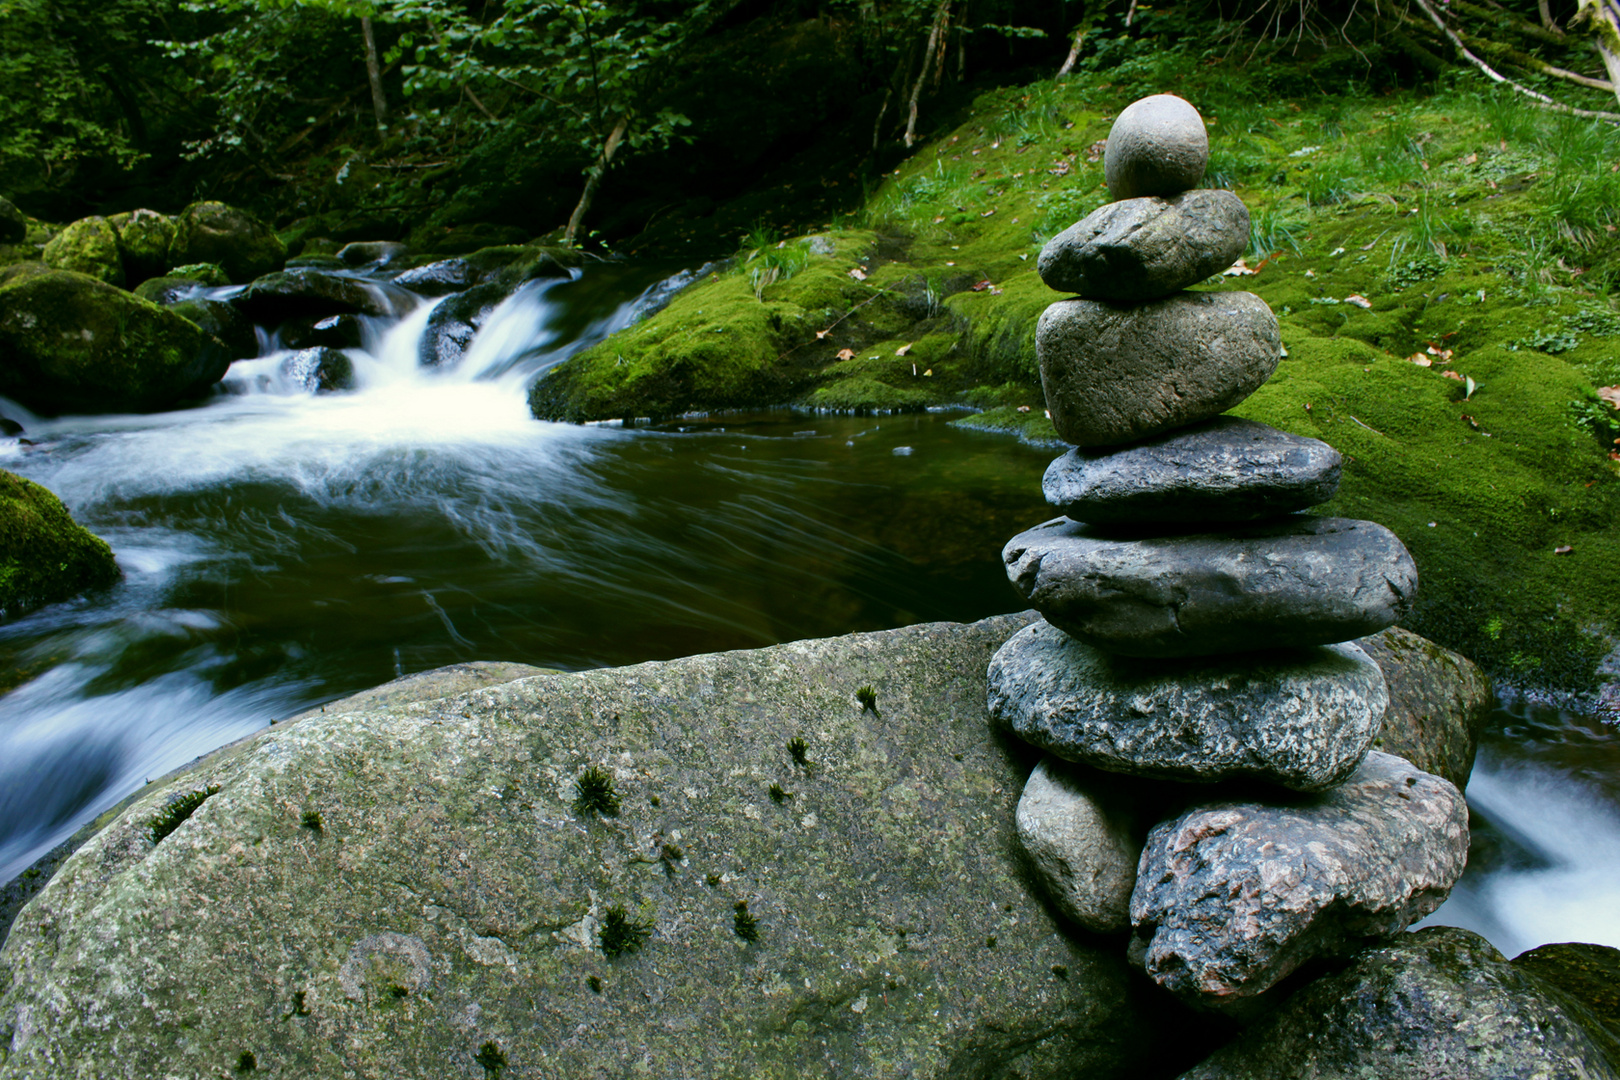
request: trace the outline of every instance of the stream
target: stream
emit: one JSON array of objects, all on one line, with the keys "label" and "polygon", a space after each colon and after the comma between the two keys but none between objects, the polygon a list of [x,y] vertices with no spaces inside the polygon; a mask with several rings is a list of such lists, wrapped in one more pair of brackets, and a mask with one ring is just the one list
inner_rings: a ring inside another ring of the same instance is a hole
[{"label": "stream", "polygon": [[[278,373],[286,352],[262,331],[260,357],[235,363],[218,393],[200,406],[157,415],[29,418],[25,439],[0,438],[0,465],[56,491],[80,522],[111,543],[126,579],[107,592],[42,609],[0,629],[0,883],[145,782],[274,720],[408,673],[469,660],[509,660],[573,670],[941,620],[968,621],[1021,607],[997,558],[1005,539],[1048,516],[1038,480],[1053,452],[949,425],[950,413],[854,418],[777,410],[643,427],[551,425],[530,418],[525,391],[541,371],[631,323],[691,276],[664,277],[670,268],[607,264],[565,280],[528,283],[491,314],[455,368],[420,368],[417,348],[434,303],[393,290],[403,317],[365,319],[352,392],[314,395]],[[1550,940],[1620,941],[1620,731],[1590,718],[1509,699],[1494,713],[1468,793],[1476,830],[1469,873],[1431,920],[1475,928],[1509,955]]]}]

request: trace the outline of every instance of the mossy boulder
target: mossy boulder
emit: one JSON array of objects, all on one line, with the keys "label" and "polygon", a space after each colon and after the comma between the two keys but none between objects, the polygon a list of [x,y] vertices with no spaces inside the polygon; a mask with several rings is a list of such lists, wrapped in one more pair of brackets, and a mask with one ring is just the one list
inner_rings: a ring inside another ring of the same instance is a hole
[{"label": "mossy boulder", "polygon": [[116,231],[127,286],[131,287],[160,274],[170,265],[170,254],[176,231],[173,221],[165,215],[148,209],[139,209],[134,211],[115,215],[108,220]]},{"label": "mossy boulder", "polygon": [[189,205],[178,219],[170,260],[176,265],[199,262],[217,263],[233,281],[248,281],[281,268],[287,256],[286,245],[268,225],[246,212],[219,202],[200,202]]},{"label": "mossy boulder", "polygon": [[190,296],[204,286],[203,282],[194,278],[171,274],[147,279],[131,290],[138,297],[163,306],[173,305]]},{"label": "mossy boulder", "polygon": [[27,219],[16,206],[4,198],[0,196],[0,244],[17,244],[25,240],[27,233]]},{"label": "mossy boulder", "polygon": [[84,274],[54,271],[27,276],[0,287],[0,391],[35,411],[50,414],[69,412],[138,412],[162,409],[215,383],[225,372],[217,359],[206,354],[207,335],[194,324],[168,310]]},{"label": "mossy boulder", "polygon": [[254,326],[228,302],[199,297],[178,301],[169,306],[168,310],[194,324],[207,335],[203,355],[210,369],[217,367],[226,368],[235,360],[258,356],[258,343]]},{"label": "mossy boulder", "polygon": [[210,287],[220,287],[232,285],[232,279],[218,263],[200,262],[174,266],[168,272],[168,276],[192,279]]},{"label": "mossy boulder", "polygon": [[126,280],[116,231],[107,218],[91,217],[72,222],[44,246],[43,261],[54,269],[86,274],[113,285],[122,286]]},{"label": "mossy boulder", "polygon": [[0,620],[12,619],[35,607],[69,598],[87,590],[104,587],[118,581],[121,575],[108,544],[75,522],[57,497],[42,486],[0,469]]}]

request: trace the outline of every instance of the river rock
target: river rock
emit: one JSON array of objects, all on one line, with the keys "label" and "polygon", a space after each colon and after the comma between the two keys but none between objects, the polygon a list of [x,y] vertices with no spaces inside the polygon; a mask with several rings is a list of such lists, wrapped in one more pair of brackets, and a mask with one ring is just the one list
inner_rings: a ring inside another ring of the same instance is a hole
[{"label": "river rock", "polygon": [[[1008,615],[969,626],[942,624],[524,680],[423,703],[324,713],[271,727],[176,781],[152,785],[73,855],[19,915],[0,954],[0,1078],[47,1072],[61,1061],[98,1077],[234,1075],[245,1055],[274,1075],[505,1076],[1132,1077],[1162,1073],[1172,1015],[1134,990],[1121,951],[1059,921],[1026,886],[1012,828],[1025,768],[1012,745],[990,732],[982,700],[982,671],[996,645],[1027,619]],[[619,810],[608,817],[581,805],[577,781],[591,765],[611,776]],[[178,821],[171,800],[193,792],[194,811]],[[856,688],[874,686],[878,711],[863,709]],[[154,819],[177,826],[154,842]]]},{"label": "river rock", "polygon": [[165,215],[149,209],[138,209],[131,212],[113,215],[108,221],[116,231],[126,284],[132,287],[148,279],[162,274],[171,265],[169,257],[176,231],[173,221]]},{"label": "river rock", "polygon": [[1249,211],[1236,195],[1220,188],[1185,192],[1168,198],[1135,198],[1107,204],[1049,240],[1039,255],[1038,270],[1046,286],[1095,300],[1140,301],[1163,297],[1198,283],[1232,265],[1248,246],[1250,229]]},{"label": "river rock", "polygon": [[484,275],[479,269],[465,259],[445,259],[405,271],[392,279],[394,284],[423,296],[434,297],[464,290],[478,284]]},{"label": "river rock", "polygon": [[1100,933],[1122,931],[1130,927],[1129,905],[1142,844],[1136,799],[1112,779],[1055,757],[1047,756],[1036,766],[1025,786],[1015,814],[1018,839],[1036,875],[1059,910],[1088,930]]},{"label": "river rock", "polygon": [[356,241],[348,244],[337,251],[336,257],[346,264],[352,266],[376,265],[383,268],[409,257],[409,249],[406,244],[395,241]]},{"label": "river rock", "polygon": [[0,394],[12,397],[33,411],[53,415],[61,413],[145,412],[164,408],[217,382],[226,369],[205,350],[207,335],[193,323],[168,310],[86,275],[60,270],[19,277],[0,287]]},{"label": "river rock", "polygon": [[1111,652],[1138,657],[1186,657],[1348,641],[1393,625],[1407,614],[1417,589],[1417,571],[1411,557],[1394,533],[1374,522],[1295,515],[1282,519],[1223,528],[1220,532],[1144,536],[1116,533],[1060,517],[1015,536],[1002,551],[1008,574],[1015,586],[1049,621],[1088,643]]},{"label": "river rock", "polygon": [[42,257],[45,263],[54,269],[85,274],[115,286],[122,286],[125,281],[123,265],[118,246],[117,233],[106,218],[97,216],[78,220],[68,225],[45,245]]},{"label": "river rock", "polygon": [[1405,1080],[1617,1080],[1620,1064],[1604,1047],[1602,1024],[1583,1006],[1553,996],[1515,962],[1510,964],[1482,937],[1458,928],[1432,926],[1360,953],[1346,969],[1307,984],[1277,1010],[1183,1076],[1180,1080],[1324,1080],[1355,1077],[1401,1078]]},{"label": "river rock", "polygon": [[292,318],[344,314],[361,314],[379,316],[397,314],[387,295],[379,288],[357,278],[310,268],[297,268],[260,277],[232,299],[232,303],[249,318],[258,323],[276,324]]},{"label": "river rock", "polygon": [[1200,115],[1190,103],[1175,95],[1159,94],[1137,100],[1123,110],[1110,128],[1104,151],[1104,176],[1111,198],[1121,200],[1150,196],[1170,196],[1197,186],[1204,174],[1209,156],[1207,131]]},{"label": "river rock", "polygon": [[337,349],[325,347],[316,347],[297,351],[284,359],[280,366],[284,376],[311,393],[331,392],[354,389],[353,364],[349,357]]},{"label": "river rock", "polygon": [[1127,447],[1098,451],[1075,448],[1052,462],[1042,479],[1046,501],[1072,519],[1093,524],[1184,524],[1237,521],[1287,514],[1328,501],[1336,493],[1341,473],[1342,455],[1320,440],[1291,435],[1259,422],[1223,415],[1196,427],[1169,432]]},{"label": "river rock", "polygon": [[204,285],[210,287],[220,287],[232,285],[232,280],[222,267],[216,263],[200,262],[175,266],[169,270],[168,276],[176,277],[199,281]]},{"label": "river rock", "polygon": [[1405,758],[1419,768],[1447,779],[1461,790],[1465,788],[1472,769],[1480,732],[1495,702],[1490,680],[1476,664],[1464,657],[1418,635],[1396,626],[1358,640],[1356,644],[1379,665],[1386,678],[1390,701],[1373,748]]},{"label": "river rock", "polygon": [[1187,1000],[1219,1009],[1238,1009],[1311,959],[1349,955],[1373,939],[1395,936],[1439,906],[1463,870],[1468,850],[1468,810],[1456,787],[1393,756],[1373,750],[1347,782],[1315,794],[1290,798],[1230,799],[1198,805],[1149,831],[1130,908],[1136,937],[1131,953],[1153,980]]},{"label": "river rock", "polygon": [[195,324],[210,337],[204,346],[204,355],[212,366],[220,366],[222,370],[235,360],[256,357],[259,351],[257,335],[252,324],[227,302],[198,296],[171,304],[168,310]]},{"label": "river rock", "polygon": [[1197,783],[1250,777],[1305,791],[1323,789],[1346,779],[1357,769],[1377,733],[1388,698],[1380,668],[1351,643],[1225,658],[1170,661],[1119,657],[1091,647],[1049,624],[1039,622],[1019,632],[997,652],[988,669],[988,704],[991,717],[1026,741],[1060,757],[1113,772]]},{"label": "river rock", "polygon": [[1282,355],[1277,319],[1263,300],[1249,292],[1181,293],[1159,300],[1130,305],[1083,299],[1058,301],[1050,305],[1038,320],[1036,342],[1043,385],[1052,421],[1061,439],[1081,447],[1128,444],[1212,417],[1242,402],[1270,377]]},{"label": "river rock", "polygon": [[110,586],[122,577],[108,544],[75,522],[57,497],[44,487],[0,469],[0,622],[12,620],[39,606],[70,598],[89,589]]},{"label": "river rock", "polygon": [[1512,966],[1535,980],[1552,996],[1561,1000],[1570,999],[1589,1010],[1603,1026],[1603,1031],[1585,1028],[1604,1048],[1612,1065],[1620,1069],[1620,949],[1593,943],[1566,942],[1544,944],[1514,957]]},{"label": "river rock", "polygon": [[206,287],[204,282],[195,278],[172,275],[166,275],[146,279],[132,290],[136,296],[162,306],[169,306],[191,297]]},{"label": "river rock", "polygon": [[323,346],[334,348],[357,348],[362,345],[364,336],[361,322],[357,316],[344,314],[319,317],[306,317],[287,321],[280,326],[278,334],[281,343],[285,348],[299,349]]},{"label": "river rock", "polygon": [[8,244],[21,243],[27,238],[27,220],[23,213],[7,199],[0,197],[0,243]]},{"label": "river rock", "polygon": [[286,246],[269,226],[249,213],[222,203],[209,201],[190,204],[176,220],[176,233],[170,258],[174,264],[211,263],[220,265],[233,282],[250,281],[280,268],[287,257]]},{"label": "river rock", "polygon": [[507,296],[509,291],[503,283],[487,282],[449,297],[436,306],[429,316],[418,346],[418,364],[423,367],[451,369],[459,363],[478,331],[494,310]]}]

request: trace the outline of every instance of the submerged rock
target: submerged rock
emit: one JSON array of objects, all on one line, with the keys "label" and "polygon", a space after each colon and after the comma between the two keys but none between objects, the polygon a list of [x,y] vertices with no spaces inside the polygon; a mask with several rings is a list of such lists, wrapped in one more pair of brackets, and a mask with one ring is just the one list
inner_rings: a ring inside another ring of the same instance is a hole
[{"label": "submerged rock", "polygon": [[1111,198],[1118,200],[1149,196],[1169,196],[1195,187],[1204,175],[1209,155],[1207,131],[1199,113],[1188,101],[1171,94],[1158,94],[1139,99],[1125,108],[1112,125],[1104,149],[1104,176]]},{"label": "submerged rock", "polygon": [[[481,1055],[520,1075],[887,1077],[1139,1077],[1181,1049],[1159,1031],[1171,1018],[1132,987],[1118,948],[1072,931],[1029,892],[1014,852],[1013,813],[1026,766],[987,727],[981,676],[992,649],[1026,618],[1010,615],[967,626],[943,624],[519,681],[433,702],[320,714],[273,727],[170,784],[154,785],[69,859],[17,919],[0,957],[0,1035],[10,1046],[0,1077],[22,1076],[62,1060],[102,1077],[232,1073],[244,1053],[281,1075],[479,1076]],[[875,686],[878,712],[861,708],[854,690]]]},{"label": "submerged rock", "polygon": [[1089,930],[1105,934],[1130,928],[1129,905],[1142,844],[1137,799],[1113,779],[1050,755],[1038,764],[1026,784],[1015,815],[1018,839],[1035,872],[1059,910]]},{"label": "submerged rock", "polygon": [[1086,298],[1133,302],[1160,298],[1196,284],[1232,265],[1250,243],[1250,218],[1244,202],[1228,190],[1189,191],[1169,198],[1135,198],[1107,204],[1049,240],[1038,257],[1038,271],[1047,287]]},{"label": "submerged rock", "polygon": [[1484,939],[1464,929],[1432,926],[1357,955],[1348,968],[1305,986],[1277,1010],[1183,1076],[1180,1080],[1337,1080],[1354,1077],[1405,1078],[1412,1080],[1616,1080],[1620,1072],[1610,1033],[1584,1004],[1554,994],[1517,960],[1510,964]]},{"label": "submerged rock", "polygon": [[122,577],[108,544],[75,522],[57,497],[44,487],[0,469],[0,621],[14,619],[35,607],[69,598],[87,590],[112,585]]},{"label": "submerged rock", "polygon": [[1037,623],[1015,634],[994,656],[988,670],[988,705],[991,717],[1026,741],[1060,757],[1112,772],[1197,783],[1251,777],[1298,790],[1318,790],[1342,782],[1356,770],[1377,734],[1388,696],[1379,667],[1351,644],[1206,659],[1163,661],[1116,656],[1091,647],[1049,624]]},{"label": "submerged rock", "polygon": [[97,216],[78,220],[68,225],[45,245],[42,257],[45,263],[54,269],[85,274],[115,286],[122,286],[125,282],[123,263],[119,252],[117,232],[106,218]]},{"label": "submerged rock", "polygon": [[316,347],[297,351],[281,362],[281,371],[289,379],[311,393],[333,392],[352,389],[354,385],[353,364],[349,357],[337,349],[326,347]]},{"label": "submerged rock", "polygon": [[1228,799],[1196,806],[1150,830],[1130,908],[1136,936],[1132,953],[1156,982],[1184,998],[1214,1008],[1240,1008],[1313,958],[1350,955],[1370,940],[1395,936],[1439,906],[1463,870],[1468,851],[1468,809],[1456,787],[1394,756],[1373,751],[1347,782],[1317,794],[1292,798]]},{"label": "submerged rock", "polygon": [[189,205],[176,221],[176,233],[170,258],[174,264],[199,263],[217,263],[234,282],[250,281],[280,268],[287,257],[286,246],[269,226],[249,213],[219,202],[200,202]]}]

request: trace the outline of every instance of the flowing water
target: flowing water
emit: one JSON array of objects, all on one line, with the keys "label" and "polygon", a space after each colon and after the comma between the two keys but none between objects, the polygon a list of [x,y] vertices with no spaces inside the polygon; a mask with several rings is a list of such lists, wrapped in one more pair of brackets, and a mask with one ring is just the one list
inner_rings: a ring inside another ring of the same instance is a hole
[{"label": "flowing water", "polygon": [[[280,371],[287,354],[266,334],[259,358],[234,364],[219,393],[201,406],[160,415],[26,420],[28,441],[0,438],[0,465],[46,485],[115,550],[126,579],[107,592],[48,608],[0,628],[0,883],[147,780],[300,709],[412,672],[477,658],[581,669],[941,619],[968,620],[1021,607],[996,558],[1005,538],[1047,516],[1037,481],[1051,453],[955,427],[941,413],[856,419],[772,411],[637,428],[543,424],[528,416],[525,391],[540,372],[655,307],[694,275],[660,280],[653,268],[605,265],[570,280],[529,283],[492,314],[453,370],[420,368],[417,347],[434,304],[381,284],[401,317],[366,320],[351,393],[312,395]],[[1502,713],[1469,789],[1479,831],[1474,870],[1436,919],[1475,927],[1509,951],[1550,940],[1620,941],[1611,913],[1620,894],[1620,739],[1597,723],[1518,705]]]}]

